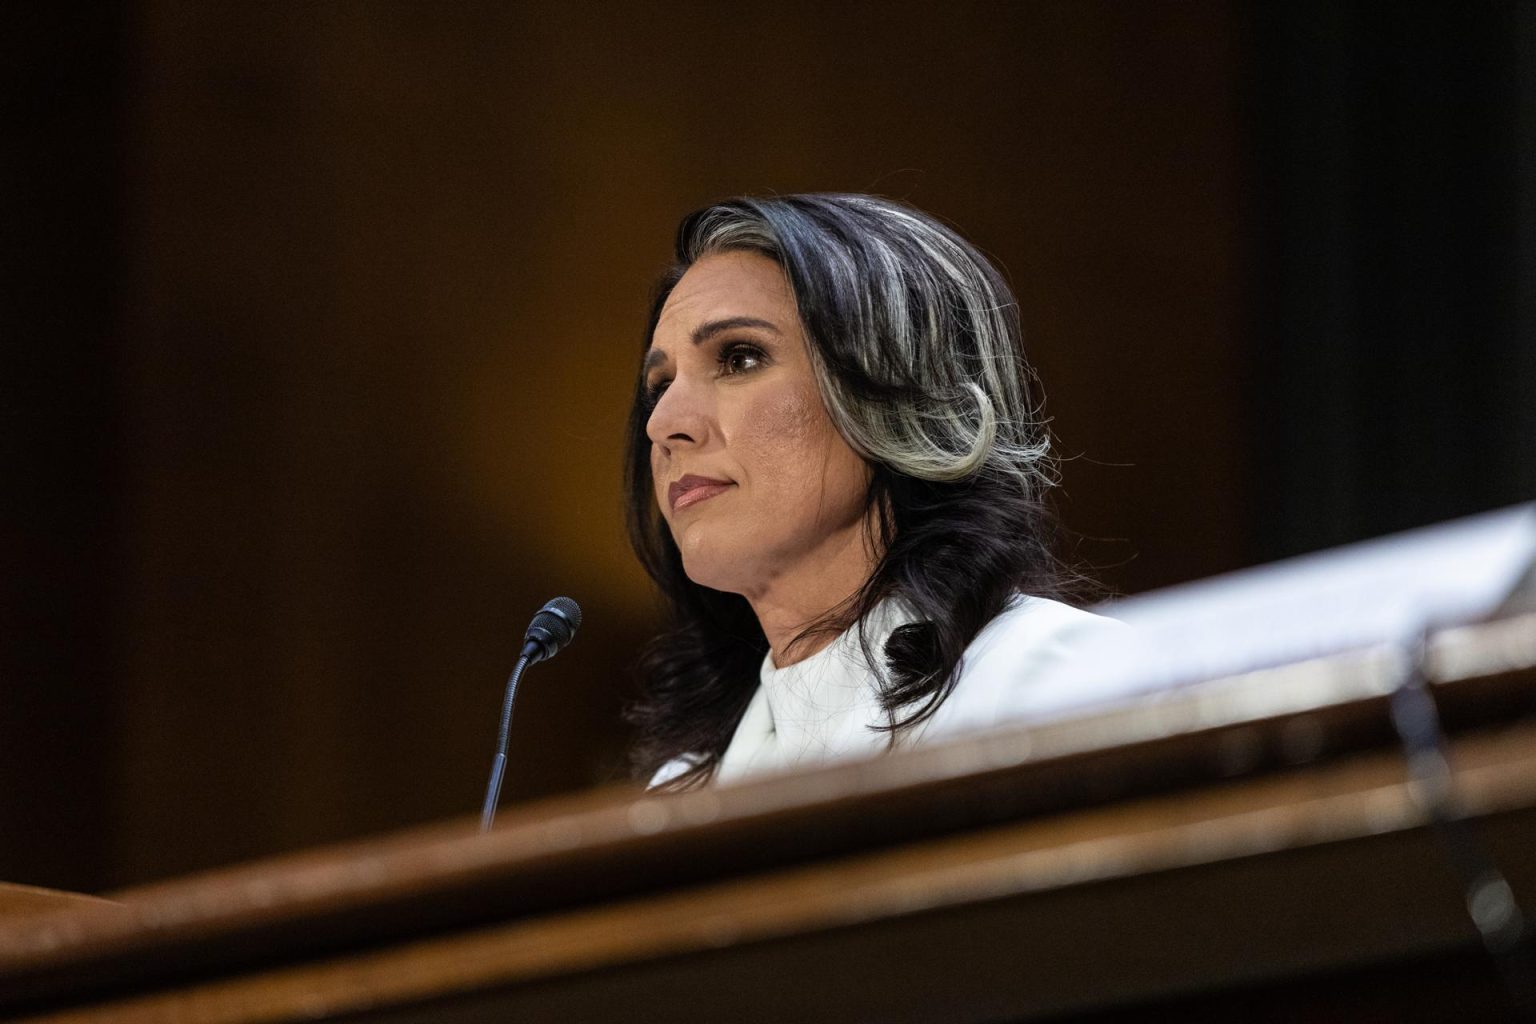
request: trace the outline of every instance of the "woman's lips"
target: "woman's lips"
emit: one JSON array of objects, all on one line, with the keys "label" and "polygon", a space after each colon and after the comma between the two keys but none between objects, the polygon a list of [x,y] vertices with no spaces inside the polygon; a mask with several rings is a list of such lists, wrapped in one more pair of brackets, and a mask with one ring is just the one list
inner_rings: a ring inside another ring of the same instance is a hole
[{"label": "woman's lips", "polygon": [[670,485],[668,489],[668,499],[673,513],[708,499],[722,492],[733,485],[730,481],[687,475]]}]

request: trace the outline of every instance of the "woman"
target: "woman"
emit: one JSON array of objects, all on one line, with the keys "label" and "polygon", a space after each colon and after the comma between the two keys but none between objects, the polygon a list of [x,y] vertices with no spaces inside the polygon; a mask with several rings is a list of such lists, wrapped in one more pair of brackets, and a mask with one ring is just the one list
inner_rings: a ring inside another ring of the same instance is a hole
[{"label": "woman", "polygon": [[929,216],[894,202],[863,195],[826,194],[731,200],[691,214],[679,227],[675,265],[658,288],[629,426],[627,496],[632,544],[670,605],[672,625],[641,655],[642,697],[630,716],[639,730],[634,766],[654,784],[678,788],[861,755],[996,724],[1005,697],[1097,635],[1107,620],[1054,601],[1064,577],[1051,552],[1046,493],[1054,481],[1048,437],[1033,374],[1024,357],[1016,303],[999,273],[975,248]]}]

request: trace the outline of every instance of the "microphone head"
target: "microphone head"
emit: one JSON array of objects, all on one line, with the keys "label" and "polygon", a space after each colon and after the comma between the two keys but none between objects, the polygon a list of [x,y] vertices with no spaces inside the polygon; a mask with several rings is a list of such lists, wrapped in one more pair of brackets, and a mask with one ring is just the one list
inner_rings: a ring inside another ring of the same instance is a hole
[{"label": "microphone head", "polygon": [[582,620],[582,614],[578,604],[570,598],[562,596],[548,601],[534,617],[525,636],[525,651],[532,647],[531,661],[541,661],[552,657],[570,642]]}]

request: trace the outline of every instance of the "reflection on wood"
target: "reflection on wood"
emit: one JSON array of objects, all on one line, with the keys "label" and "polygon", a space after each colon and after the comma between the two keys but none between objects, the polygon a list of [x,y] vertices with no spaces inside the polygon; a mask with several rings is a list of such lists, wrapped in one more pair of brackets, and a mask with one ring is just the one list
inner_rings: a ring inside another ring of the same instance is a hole
[{"label": "reflection on wood", "polygon": [[67,911],[87,907],[111,907],[116,905],[110,901],[89,895],[9,883],[0,883],[0,923],[10,923],[22,917],[57,911]]}]

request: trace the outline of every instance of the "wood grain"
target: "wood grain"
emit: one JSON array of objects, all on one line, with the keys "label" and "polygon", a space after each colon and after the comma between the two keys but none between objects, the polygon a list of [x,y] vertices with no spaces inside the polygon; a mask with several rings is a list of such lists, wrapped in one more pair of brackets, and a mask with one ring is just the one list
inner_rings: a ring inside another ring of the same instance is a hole
[{"label": "wood grain", "polygon": [[[718,1000],[753,991],[752,971],[786,961],[811,974],[827,969],[808,950],[871,955],[896,942],[923,961],[936,955],[919,940],[933,928],[1018,936],[1014,921],[1056,920],[1048,935],[1096,918],[1118,931],[1099,891],[1145,903],[1139,926],[1167,949],[1185,941],[1166,927],[1219,890],[1267,928],[1247,927],[1240,961],[1198,946],[1155,970],[1130,960],[1116,972],[1128,997],[1175,989],[1201,976],[1231,978],[1444,949],[1469,938],[1469,923],[1404,772],[1385,706],[1394,661],[1389,652],[1363,653],[1203,684],[1140,713],[1132,708],[738,786],[665,796],[618,789],[540,804],[481,837],[470,819],[119,893],[122,907],[63,910],[0,924],[0,1010],[51,1019],[279,1020],[429,1005],[484,1006],[489,1014],[548,997],[569,1012],[594,993],[638,991],[700,957],[745,979]],[[1498,836],[1531,838],[1536,788],[1536,617],[1445,633],[1431,644],[1436,696],[1455,745],[1458,793]],[[975,992],[1011,993],[1014,978],[983,954],[948,966],[948,977],[976,976]],[[1004,1001],[1007,1014],[1071,1005],[1071,995],[1055,976],[1033,978],[1028,995]],[[1296,891],[1342,905],[1375,886],[1371,913],[1333,917],[1293,905]],[[944,988],[932,970],[886,979],[881,992],[902,992],[922,981]],[[1528,855],[1513,864],[1511,880],[1530,885]]]},{"label": "wood grain", "polygon": [[[869,922],[1314,846],[1320,847],[1422,828],[1425,817],[1405,782],[1400,758],[1370,755],[1336,766],[1055,818],[803,868],[343,957],[82,1010],[36,1017],[37,1024],[71,1024],[109,1020],[130,1024],[175,1020],[195,1024],[242,1024],[338,1016],[513,986],[562,975],[859,925]],[[1482,816],[1536,807],[1536,726],[1464,742],[1456,749],[1458,792],[1470,812]],[[1471,937],[1468,923],[1453,938]]]}]

